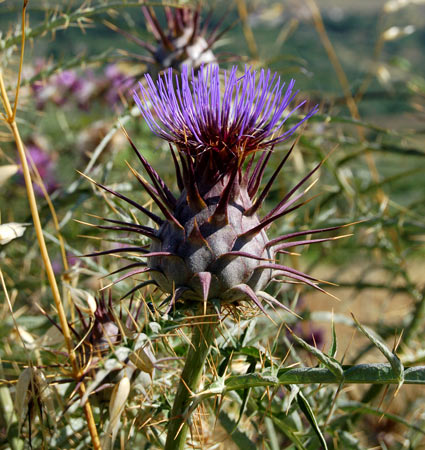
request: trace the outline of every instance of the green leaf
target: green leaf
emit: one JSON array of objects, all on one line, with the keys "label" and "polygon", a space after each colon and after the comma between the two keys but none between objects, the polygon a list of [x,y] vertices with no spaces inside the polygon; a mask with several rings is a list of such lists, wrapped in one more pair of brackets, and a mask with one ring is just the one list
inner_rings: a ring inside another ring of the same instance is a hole
[{"label": "green leaf", "polygon": [[332,331],[332,338],[331,347],[329,351],[329,356],[333,358],[335,358],[337,351],[337,339],[335,329],[335,324],[333,315],[333,311],[332,313],[332,319],[331,323]]},{"label": "green leaf", "polygon": [[275,416],[270,414],[269,416],[273,422],[287,438],[291,440],[291,442],[295,445],[298,450],[306,450],[305,446],[303,444],[296,433],[297,433],[297,431],[292,429],[285,421]]},{"label": "green leaf", "polygon": [[306,350],[312,354],[325,366],[339,379],[342,379],[344,374],[342,367],[339,362],[332,357],[328,356],[315,347],[310,345],[302,339],[297,336],[289,329],[290,332],[294,340]]},{"label": "green leaf", "polygon": [[342,445],[340,446],[345,450],[363,450],[359,441],[356,437],[346,431],[341,431],[343,432],[338,433],[338,437]]},{"label": "green leaf", "polygon": [[311,407],[301,390],[297,393],[297,401],[300,408],[303,412],[312,427],[324,449],[326,450],[328,449],[326,441],[322,433],[318,424],[315,416]]},{"label": "green leaf", "polygon": [[374,182],[365,188],[361,190],[360,194],[366,194],[379,188],[387,184],[391,184],[396,181],[410,176],[425,171],[425,167],[415,167],[415,168],[404,171],[393,175],[383,179],[376,183]]},{"label": "green leaf", "polygon": [[268,437],[269,445],[271,450],[280,450],[279,442],[273,422],[271,418],[270,417],[266,417],[264,421]]},{"label": "green leaf", "polygon": [[[246,408],[249,398],[251,392],[251,388],[248,388],[243,390],[242,397],[242,402],[241,406],[239,410],[239,415],[238,420],[237,420],[235,425],[235,429],[237,428],[242,418]],[[256,364],[256,360],[255,359],[251,359],[250,365],[247,370],[246,372],[247,374],[252,373],[255,371]],[[234,429],[232,432],[233,433]]]},{"label": "green leaf", "polygon": [[352,316],[354,320],[357,327],[374,345],[387,359],[389,362],[393,371],[396,376],[399,383],[399,387],[403,384],[404,378],[404,369],[403,365],[397,355],[390,351],[388,347],[378,338],[372,330],[369,330],[361,325],[357,320],[353,314]]},{"label": "green leaf", "polygon": [[346,412],[349,412],[351,418],[352,413],[356,413],[371,414],[375,416],[381,417],[382,416],[390,420],[401,424],[424,435],[425,435],[425,429],[415,425],[399,416],[389,413],[383,411],[378,408],[371,407],[360,402],[350,401],[352,402],[343,402],[338,404],[338,408]]},{"label": "green leaf", "polygon": [[233,441],[239,449],[244,450],[256,450],[257,446],[246,434],[241,431],[236,429],[238,424],[228,416],[226,412],[222,411],[219,414],[219,419],[220,423],[223,427],[229,434]]}]

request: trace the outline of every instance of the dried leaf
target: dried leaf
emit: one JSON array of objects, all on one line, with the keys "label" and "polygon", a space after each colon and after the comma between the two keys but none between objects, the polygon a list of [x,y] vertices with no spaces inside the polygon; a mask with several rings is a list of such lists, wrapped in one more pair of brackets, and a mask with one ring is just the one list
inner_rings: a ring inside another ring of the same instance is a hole
[{"label": "dried leaf", "polygon": [[97,308],[97,304],[95,299],[93,295],[86,291],[82,289],[75,288],[67,284],[65,284],[69,290],[73,301],[76,307],[82,312],[84,312],[92,316],[95,312]]},{"label": "dried leaf", "polygon": [[130,390],[131,385],[128,377],[124,376],[114,388],[112,394],[109,406],[110,421],[107,427],[106,434],[103,439],[102,448],[106,450],[113,448],[113,445],[120,426],[120,419],[126,403]]},{"label": "dried leaf", "polygon": [[[37,404],[43,408],[46,412],[48,417],[54,421],[55,411],[53,400],[53,394],[44,374],[40,369],[33,367],[28,367],[22,371],[19,377],[16,389],[15,405],[17,414],[19,421],[19,430],[27,415],[28,409]],[[29,414],[31,415],[33,411],[29,410]]]},{"label": "dried leaf", "polygon": [[0,166],[0,187],[12,176],[18,172],[19,166],[14,164],[10,164],[12,165],[8,165]]},{"label": "dried leaf", "polygon": [[15,407],[19,422],[19,430],[26,416],[28,410],[30,398],[29,392],[31,383],[33,376],[33,368],[29,367],[22,371],[20,375],[16,386]]},{"label": "dried leaf", "polygon": [[29,224],[25,223],[20,223],[13,222],[0,225],[0,245],[4,245],[17,238],[21,237],[24,233],[26,228]]},{"label": "dried leaf", "polygon": [[138,349],[131,353],[129,359],[138,369],[151,375],[155,369],[156,359],[152,351],[149,346],[149,343],[146,343],[144,346]]}]

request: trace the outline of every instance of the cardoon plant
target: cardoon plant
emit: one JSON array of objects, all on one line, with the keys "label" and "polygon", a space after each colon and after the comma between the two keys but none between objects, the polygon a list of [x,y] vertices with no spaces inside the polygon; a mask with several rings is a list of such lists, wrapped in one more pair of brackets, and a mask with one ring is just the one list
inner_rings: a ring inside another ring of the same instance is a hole
[{"label": "cardoon plant", "polygon": [[318,108],[313,107],[293,125],[287,126],[288,118],[305,106],[305,101],[291,107],[296,95],[293,80],[287,85],[269,71],[256,72],[249,67],[239,76],[236,66],[229,71],[220,71],[217,65],[201,68],[196,75],[185,67],[179,77],[170,69],[155,82],[148,74],[134,98],[151,130],[158,136],[170,143],[170,152],[174,163],[179,193],[176,197],[131,141],[130,142],[150,179],[151,183],[132,169],[135,176],[157,205],[164,217],[157,215],[131,199],[104,186],[100,186],[136,208],[158,225],[155,229],[138,223],[105,219],[115,225],[100,227],[139,234],[152,240],[150,246],[122,247],[93,254],[133,253],[140,256],[140,262],[133,262],[118,271],[130,270],[114,282],[143,273],[151,278],[136,286],[131,293],[151,282],[167,295],[165,313],[182,306],[207,316],[203,325],[196,326],[171,415],[166,448],[183,448],[187,431],[186,415],[190,404],[190,391],[196,391],[214,333],[214,312],[244,304],[251,305],[266,313],[263,301],[273,306],[286,307],[265,291],[270,281],[304,283],[323,292],[317,279],[276,261],[276,257],[291,247],[307,243],[322,242],[333,238],[304,240],[303,236],[324,231],[334,230],[339,227],[301,231],[270,239],[266,232],[272,223],[300,207],[306,202],[301,199],[311,186],[300,189],[321,165],[315,167],[285,195],[273,209],[261,217],[258,212],[292,150],[287,152],[261,192],[262,179],[275,145],[287,140]]}]

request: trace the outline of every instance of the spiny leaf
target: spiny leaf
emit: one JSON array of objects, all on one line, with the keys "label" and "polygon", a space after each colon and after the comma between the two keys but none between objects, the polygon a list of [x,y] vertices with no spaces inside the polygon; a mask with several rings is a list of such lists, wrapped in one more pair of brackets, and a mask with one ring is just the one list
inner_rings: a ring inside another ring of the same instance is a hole
[{"label": "spiny leaf", "polygon": [[312,354],[340,380],[342,380],[344,376],[344,372],[342,366],[333,358],[328,356],[318,349],[316,347],[312,346],[294,334],[292,330],[288,327],[287,327],[293,339],[306,350]]},{"label": "spiny leaf", "polygon": [[360,324],[357,320],[353,314],[352,315],[353,319],[357,327],[373,344],[386,358],[389,362],[399,382],[399,388],[403,384],[404,378],[404,368],[402,363],[396,354],[389,350],[389,349],[372,331],[367,329]]}]

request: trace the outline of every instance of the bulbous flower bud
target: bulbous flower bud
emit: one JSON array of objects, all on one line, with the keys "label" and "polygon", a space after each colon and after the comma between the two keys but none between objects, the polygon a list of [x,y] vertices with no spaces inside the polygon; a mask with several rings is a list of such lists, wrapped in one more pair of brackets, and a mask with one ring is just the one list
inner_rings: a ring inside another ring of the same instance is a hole
[{"label": "bulbous flower bud", "polygon": [[152,53],[152,59],[149,65],[149,73],[159,73],[163,70],[169,68],[180,70],[185,66],[190,68],[197,69],[201,66],[216,62],[212,47],[215,41],[218,37],[218,28],[215,28],[212,32],[208,33],[207,28],[208,22],[201,28],[200,21],[200,8],[193,10],[190,8],[164,8],[167,26],[166,28],[161,27],[153,8],[141,7],[147,22],[149,31],[153,34],[157,42],[156,46],[146,48]]}]

